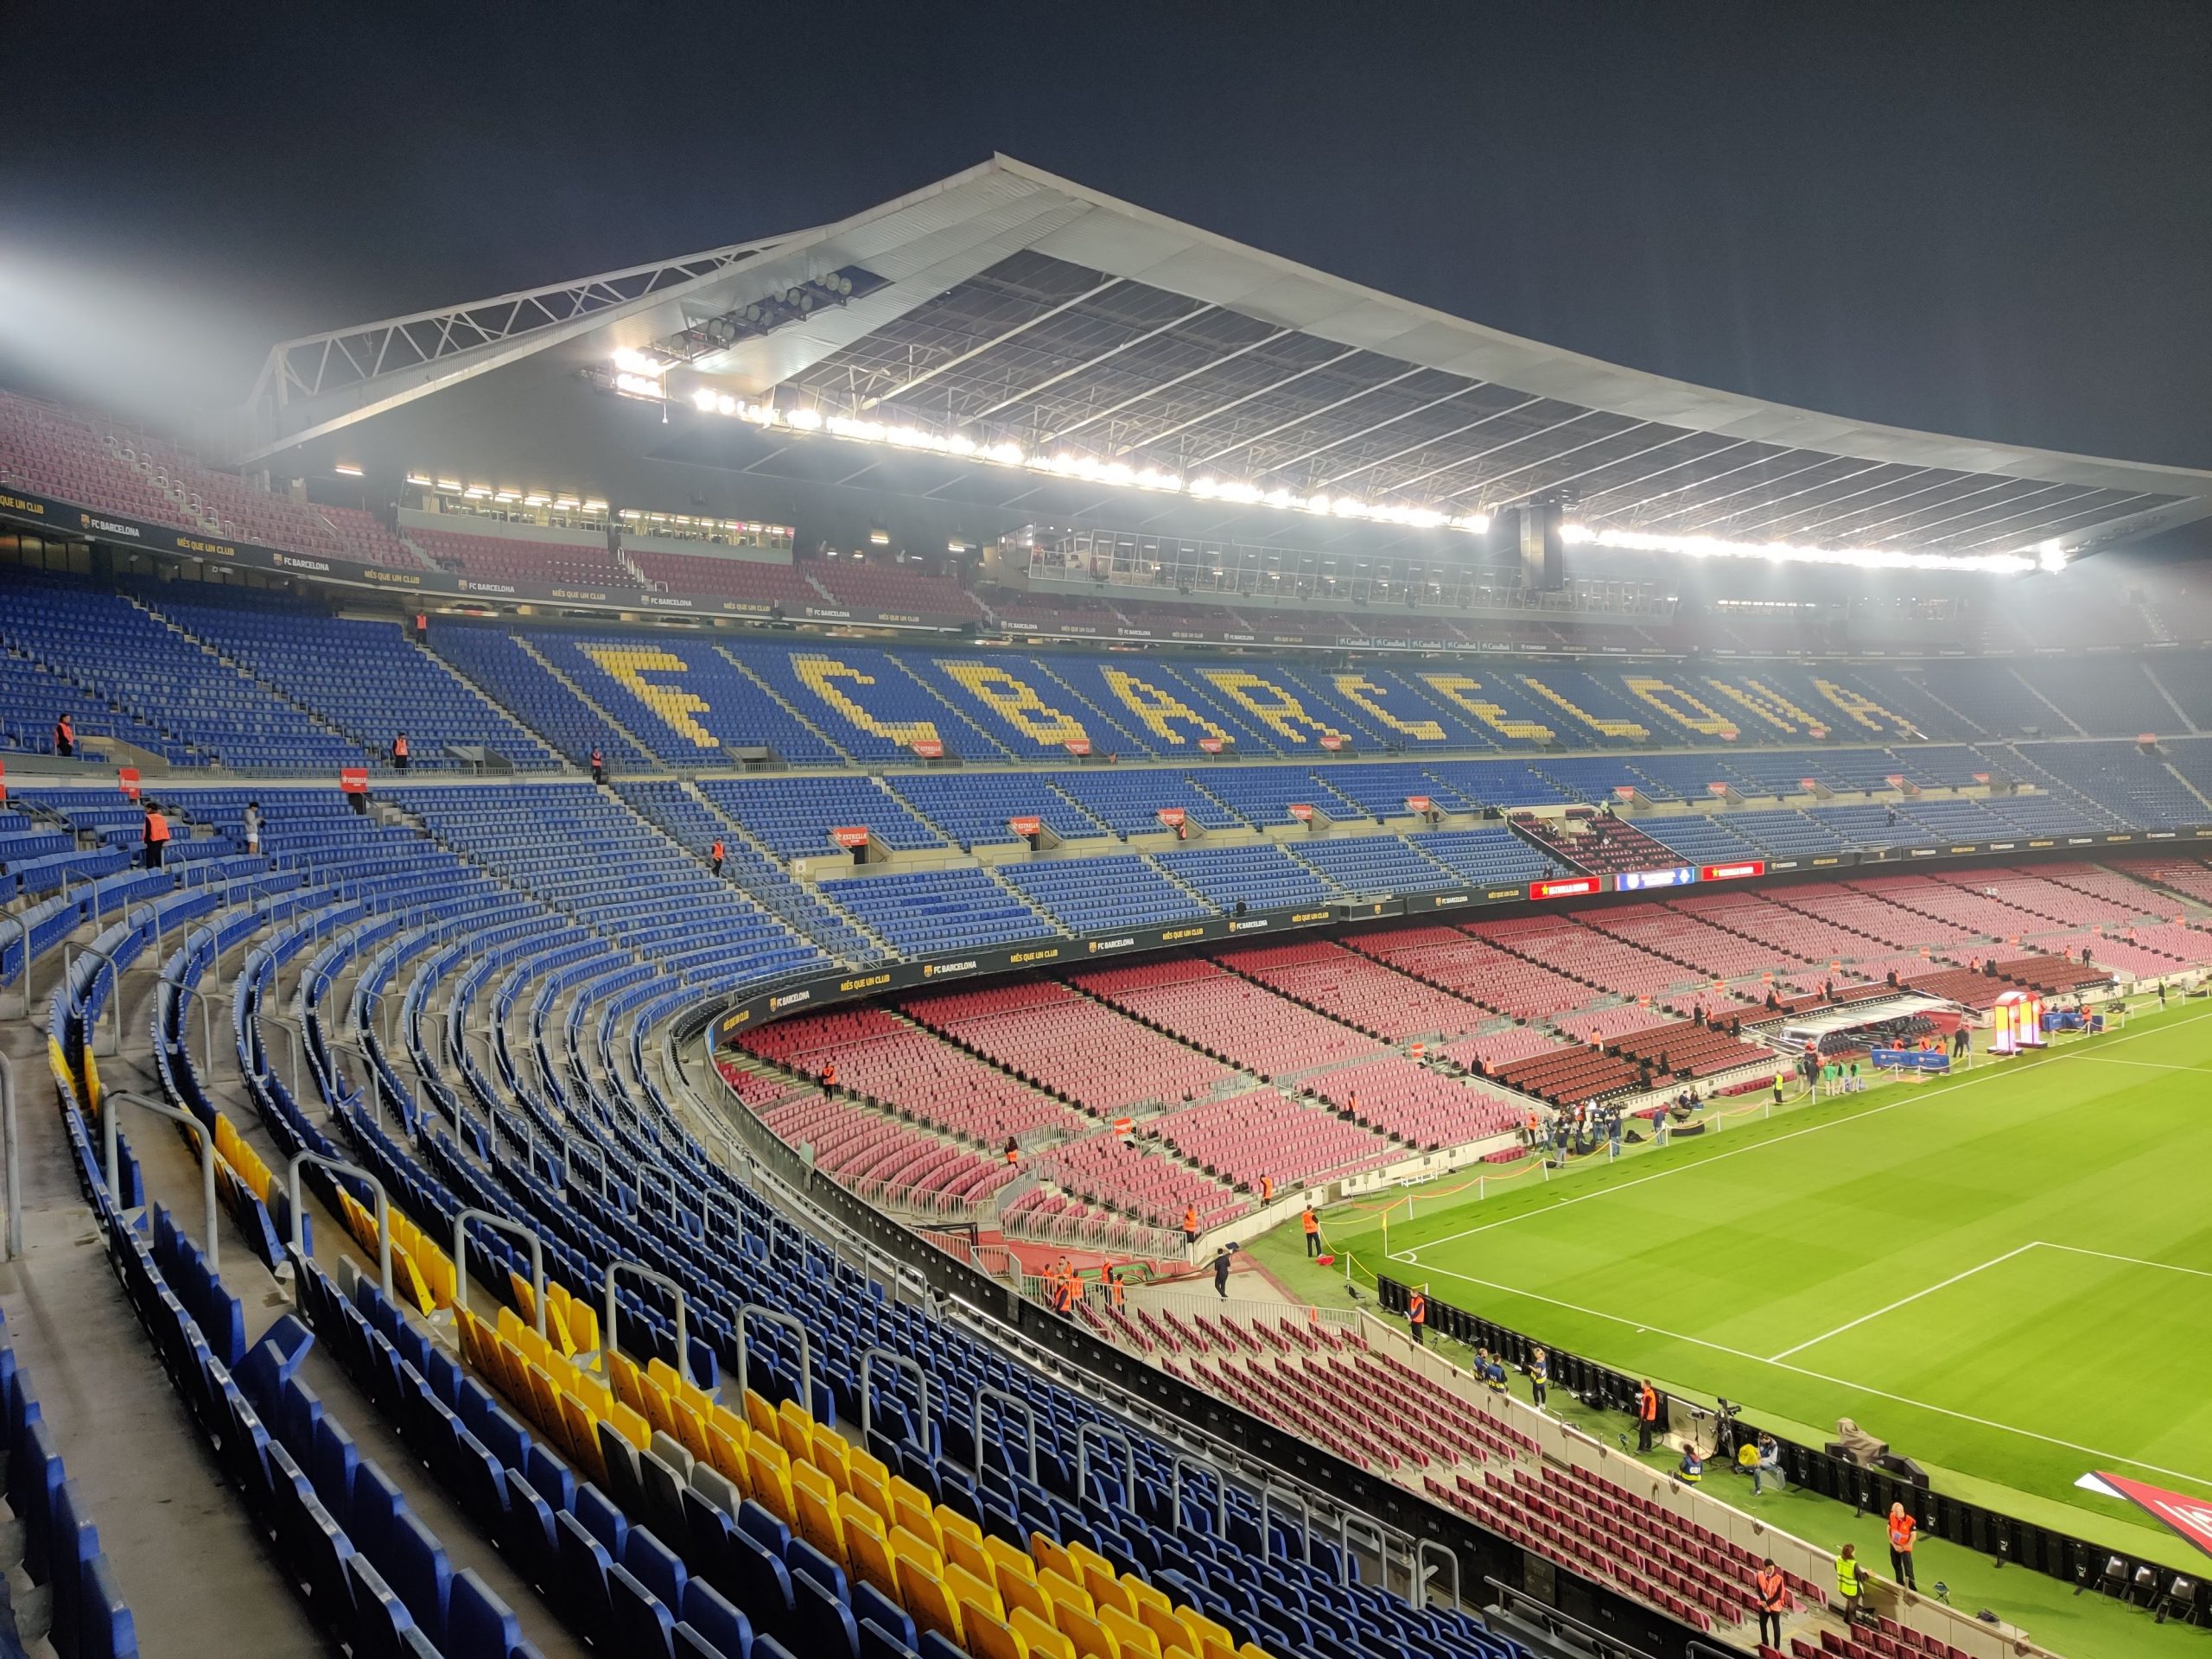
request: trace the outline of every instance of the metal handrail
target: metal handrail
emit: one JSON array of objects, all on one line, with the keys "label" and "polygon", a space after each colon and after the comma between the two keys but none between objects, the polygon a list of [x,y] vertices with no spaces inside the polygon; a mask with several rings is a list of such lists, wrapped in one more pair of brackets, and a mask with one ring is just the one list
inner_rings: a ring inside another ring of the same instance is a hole
[{"label": "metal handrail", "polygon": [[194,925],[187,932],[182,948],[188,957],[195,940],[203,933],[207,936],[211,949],[208,967],[213,979],[213,989],[219,994],[222,988],[220,972],[221,940],[212,924],[202,923]]},{"label": "metal handrail", "polygon": [[639,1262],[617,1260],[607,1264],[604,1282],[603,1351],[610,1355],[617,1351],[618,1300],[616,1288],[618,1275],[625,1272],[671,1291],[676,1297],[676,1322],[677,1373],[683,1382],[692,1382],[688,1351],[687,1300],[683,1288],[677,1280]]},{"label": "metal handrail", "polygon": [[189,1128],[199,1138],[202,1179],[206,1258],[210,1272],[219,1273],[219,1205],[215,1173],[216,1155],[212,1131],[193,1115],[132,1090],[112,1089],[102,1090],[100,1109],[104,1171],[111,1200],[120,1202],[116,1104],[127,1104]]},{"label": "metal handrail", "polygon": [[1225,1472],[1211,1459],[1201,1454],[1179,1450],[1173,1455],[1172,1469],[1171,1500],[1179,1518],[1185,1472],[1201,1469],[1213,1477],[1216,1483],[1215,1505],[1217,1537],[1226,1538],[1227,1495],[1230,1483]]},{"label": "metal handrail", "polygon": [[913,1359],[879,1346],[866,1349],[861,1355],[859,1375],[861,1423],[864,1444],[873,1436],[873,1412],[871,1381],[874,1364],[880,1360],[915,1378],[919,1390],[922,1438],[915,1442],[916,1447],[925,1457],[931,1455],[927,1437],[931,1420],[929,1408],[930,1396],[928,1375]]},{"label": "metal handrail", "polygon": [[391,1263],[391,1236],[389,1200],[384,1183],[372,1172],[343,1160],[304,1149],[294,1154],[287,1165],[287,1187],[289,1204],[290,1245],[295,1251],[306,1255],[301,1172],[303,1165],[311,1164],[365,1180],[371,1185],[376,1199],[375,1216],[378,1236],[378,1262],[381,1288],[387,1300],[396,1303]]},{"label": "metal handrail", "polygon": [[1452,1605],[1457,1611],[1464,1606],[1461,1593],[1463,1580],[1461,1565],[1456,1551],[1440,1541],[1423,1537],[1414,1543],[1414,1576],[1409,1599],[1415,1607],[1426,1606],[1427,1599],[1427,1565],[1432,1552],[1439,1553],[1452,1567]]},{"label": "metal handrail", "polygon": [[31,927],[25,912],[0,912],[0,925],[13,924],[20,931],[22,941],[22,960],[21,970],[21,988],[23,998],[23,1019],[27,1021],[32,1017],[33,995],[32,977],[34,961]]},{"label": "metal handrail", "polygon": [[1089,1497],[1088,1462],[1092,1440],[1119,1446],[1122,1452],[1124,1487],[1122,1501],[1134,1510],[1137,1502],[1137,1480],[1133,1444],[1127,1436],[1097,1423],[1085,1422],[1079,1424],[1077,1433],[1078,1491],[1086,1501]]},{"label": "metal handrail", "polygon": [[[92,944],[65,942],[63,947],[63,982],[66,988],[75,961],[90,957],[104,963],[114,982],[108,1006],[112,1018],[111,1057],[121,1052],[121,1007],[122,969],[113,956]],[[70,1001],[80,1014],[84,1011],[84,1000],[73,995]],[[93,1035],[94,1052],[97,1057],[97,1019]]]},{"label": "metal handrail", "polygon": [[749,1389],[748,1322],[756,1319],[792,1331],[798,1337],[800,1350],[800,1398],[803,1407],[810,1413],[813,1409],[811,1338],[806,1326],[792,1315],[757,1304],[741,1304],[735,1325],[740,1397]]},{"label": "metal handrail", "polygon": [[[1271,1514],[1280,1511],[1287,1516],[1291,1513],[1281,1501],[1286,1498],[1295,1502],[1300,1530],[1301,1558],[1310,1566],[1312,1562],[1313,1536],[1313,1514],[1311,1503],[1304,1494],[1262,1477],[1259,1484],[1262,1535],[1265,1538]],[[1455,1561],[1455,1592],[1457,1583]]]},{"label": "metal handrail", "polygon": [[4,1245],[0,1247],[0,1260],[13,1261],[23,1256],[21,1190],[21,1151],[16,1092],[12,1060],[0,1053],[0,1139],[4,1139],[4,1199],[6,1212]]},{"label": "metal handrail", "polygon": [[1034,1484],[1039,1477],[1035,1409],[1027,1400],[992,1386],[978,1384],[971,1402],[971,1427],[973,1469],[979,1480],[983,1468],[982,1422],[986,1401],[998,1402],[1002,1428],[1005,1422],[1006,1408],[1010,1406],[1020,1409],[1026,1434],[1029,1479]]},{"label": "metal handrail", "polygon": [[536,1332],[542,1339],[547,1333],[546,1285],[542,1241],[537,1232],[518,1222],[488,1210],[466,1206],[457,1212],[454,1222],[453,1256],[455,1272],[455,1304],[464,1313],[468,1312],[468,1278],[467,1268],[467,1224],[474,1219],[524,1239],[530,1249]]}]

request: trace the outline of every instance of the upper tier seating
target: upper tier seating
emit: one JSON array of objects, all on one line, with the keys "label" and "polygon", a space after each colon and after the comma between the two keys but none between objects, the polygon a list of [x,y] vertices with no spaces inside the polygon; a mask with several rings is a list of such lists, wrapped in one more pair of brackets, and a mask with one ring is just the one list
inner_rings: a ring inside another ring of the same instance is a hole
[{"label": "upper tier seating", "polygon": [[832,829],[867,827],[884,845],[898,850],[943,847],[944,838],[886,788],[863,777],[799,777],[737,780],[710,779],[699,785],[709,801],[762,841],[772,851],[786,858],[825,856],[837,850],[829,834]]},{"label": "upper tier seating", "polygon": [[412,529],[407,536],[438,568],[489,582],[524,582],[600,589],[637,589],[639,582],[609,550],[603,536],[573,541],[468,533],[454,530]]},{"label": "upper tier seating", "polygon": [[544,632],[526,636],[545,658],[666,763],[682,767],[721,766],[733,763],[732,748],[760,746],[791,765],[836,764],[847,757],[820,732],[706,637],[584,634]]},{"label": "upper tier seating", "polygon": [[789,614],[801,614],[807,607],[827,607],[830,601],[790,563],[701,552],[696,554],[632,546],[626,550],[629,560],[653,583],[672,592],[730,600],[763,607],[780,607]]},{"label": "upper tier seating", "polygon": [[1076,933],[1096,932],[1169,923],[1212,914],[1212,908],[1133,855],[1053,861],[1000,867],[1000,876],[1028,902]]},{"label": "upper tier seating", "polygon": [[834,884],[830,896],[835,903],[901,955],[912,957],[963,951],[1052,934],[1052,924],[1040,913],[981,869],[949,869],[903,872],[847,880]]},{"label": "upper tier seating", "polygon": [[1159,855],[1157,861],[1171,876],[1221,910],[1230,911],[1242,905],[1253,909],[1325,903],[1339,895],[1339,890],[1273,843],[1247,843],[1224,847],[1200,846]]}]

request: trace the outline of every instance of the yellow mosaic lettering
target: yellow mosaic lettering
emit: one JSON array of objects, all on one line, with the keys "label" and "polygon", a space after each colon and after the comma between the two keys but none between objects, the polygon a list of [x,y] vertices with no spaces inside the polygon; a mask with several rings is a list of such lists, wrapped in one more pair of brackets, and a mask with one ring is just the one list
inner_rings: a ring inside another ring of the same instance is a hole
[{"label": "yellow mosaic lettering", "polygon": [[1709,677],[1707,683],[1716,691],[1786,734],[1796,734],[1802,727],[1807,728],[1821,723],[1780,693],[1756,679],[1746,677],[1739,684]]},{"label": "yellow mosaic lettering", "polygon": [[720,748],[721,741],[691,716],[710,711],[710,705],[696,693],[645,679],[645,673],[688,673],[688,664],[670,652],[658,648],[587,644],[582,647],[588,657],[679,734],[701,748]]},{"label": "yellow mosaic lettering", "polygon": [[[1236,670],[1205,670],[1202,676],[1271,730],[1294,743],[1306,743],[1307,729],[1319,734],[1342,736],[1335,729],[1311,717],[1290,690],[1248,671]],[[1255,694],[1262,691],[1271,695],[1272,701]]]},{"label": "yellow mosaic lettering", "polygon": [[1636,722],[1592,715],[1582,709],[1564,696],[1530,675],[1524,674],[1518,677],[1529,689],[1603,735],[1637,741],[1649,741],[1649,729]]},{"label": "yellow mosaic lettering", "polygon": [[1549,727],[1510,716],[1500,705],[1470,695],[1481,690],[1482,682],[1463,675],[1446,673],[1422,673],[1421,679],[1450,702],[1503,735],[1522,741],[1550,742],[1554,734]]},{"label": "yellow mosaic lettering", "polygon": [[1089,737],[1084,727],[1075,717],[1046,703],[1034,688],[997,665],[975,661],[939,660],[939,664],[954,680],[1016,730],[1041,746],[1055,746]]},{"label": "yellow mosaic lettering", "polygon": [[1198,728],[1203,734],[1232,743],[1232,734],[1199,714],[1166,690],[1115,667],[1103,667],[1099,672],[1109,688],[1154,735],[1179,747],[1187,741],[1172,723],[1179,721]]},{"label": "yellow mosaic lettering", "polygon": [[1738,730],[1735,724],[1691,694],[1654,676],[1624,676],[1624,683],[1631,694],[1688,729],[1712,736],[1734,736]]},{"label": "yellow mosaic lettering", "polygon": [[1390,713],[1381,702],[1384,690],[1358,673],[1338,673],[1332,681],[1336,693],[1348,702],[1364,712],[1385,728],[1414,738],[1433,741],[1445,741],[1448,735],[1440,722],[1432,720],[1407,721]]},{"label": "yellow mosaic lettering", "polygon": [[1916,735],[1916,732],[1910,721],[1885,709],[1864,695],[1823,678],[1814,679],[1815,687],[1845,715],[1869,731],[1883,734]]},{"label": "yellow mosaic lettering", "polygon": [[791,659],[794,671],[813,693],[856,728],[874,735],[903,744],[938,739],[938,728],[930,721],[889,721],[878,719],[836,684],[840,680],[861,686],[875,685],[876,678],[835,659],[813,656],[796,656]]}]

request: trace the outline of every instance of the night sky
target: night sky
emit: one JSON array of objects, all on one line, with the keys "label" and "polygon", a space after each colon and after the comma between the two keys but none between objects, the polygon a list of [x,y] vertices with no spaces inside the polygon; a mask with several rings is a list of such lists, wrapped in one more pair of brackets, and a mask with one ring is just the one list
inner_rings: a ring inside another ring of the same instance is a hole
[{"label": "night sky", "polygon": [[2212,467],[2212,4],[2193,3],[1336,5],[561,5],[153,6],[0,0],[8,84],[0,124],[0,378],[155,415],[240,399],[274,339],[835,219],[1002,151],[1160,212],[1493,326],[1682,378],[1884,422],[2145,460]]}]

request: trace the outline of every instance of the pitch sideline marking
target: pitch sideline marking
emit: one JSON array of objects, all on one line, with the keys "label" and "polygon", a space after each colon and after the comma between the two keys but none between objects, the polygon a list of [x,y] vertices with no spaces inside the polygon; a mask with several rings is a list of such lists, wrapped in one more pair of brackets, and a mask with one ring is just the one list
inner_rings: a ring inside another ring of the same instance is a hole
[{"label": "pitch sideline marking", "polygon": [[2064,1252],[2094,1256],[2137,1266],[2151,1268],[2205,1278],[2212,1278],[2212,1271],[2186,1267],[2101,1250],[2054,1243],[2050,1241],[2033,1241],[2037,1245]]},{"label": "pitch sideline marking", "polygon": [[1451,1277],[1581,1314],[1783,1370],[1808,1378],[1997,1431],[2021,1436],[2105,1461],[2114,1462],[2212,1490],[2212,1477],[2156,1465],[2125,1455],[1921,1401],[1777,1360],[1770,1360],[1719,1344],[1637,1324],[1635,1320],[1530,1291],[1491,1281],[1446,1268],[1430,1267],[1428,1274]]},{"label": "pitch sideline marking", "polygon": [[2031,1241],[1986,1262],[1863,1315],[1770,1357],[1767,1363],[1774,1364],[1810,1348],[2010,1260],[2037,1247],[2037,1241]]},{"label": "pitch sideline marking", "polygon": [[[1539,1215],[1553,1215],[1561,1208],[1623,1192],[1683,1172],[1705,1168],[1724,1160],[1933,1098],[1940,1098],[1997,1076],[2010,1074],[1994,1068],[1980,1069],[1935,1095],[1909,1094],[1857,1113],[1756,1141],[1752,1146],[1739,1147],[1563,1199],[1549,1206],[1523,1211],[1515,1215],[1436,1238],[1421,1240],[1418,1249],[1433,1249]],[[2211,1012],[2199,1013],[2149,1031],[2126,1033],[2114,1038],[2107,1047],[2145,1036],[2159,1034],[2212,1017]],[[2075,1052],[2052,1053],[2047,1065],[2076,1058],[2099,1058]],[[1390,1259],[1402,1259],[1403,1252],[1387,1253]]]}]

